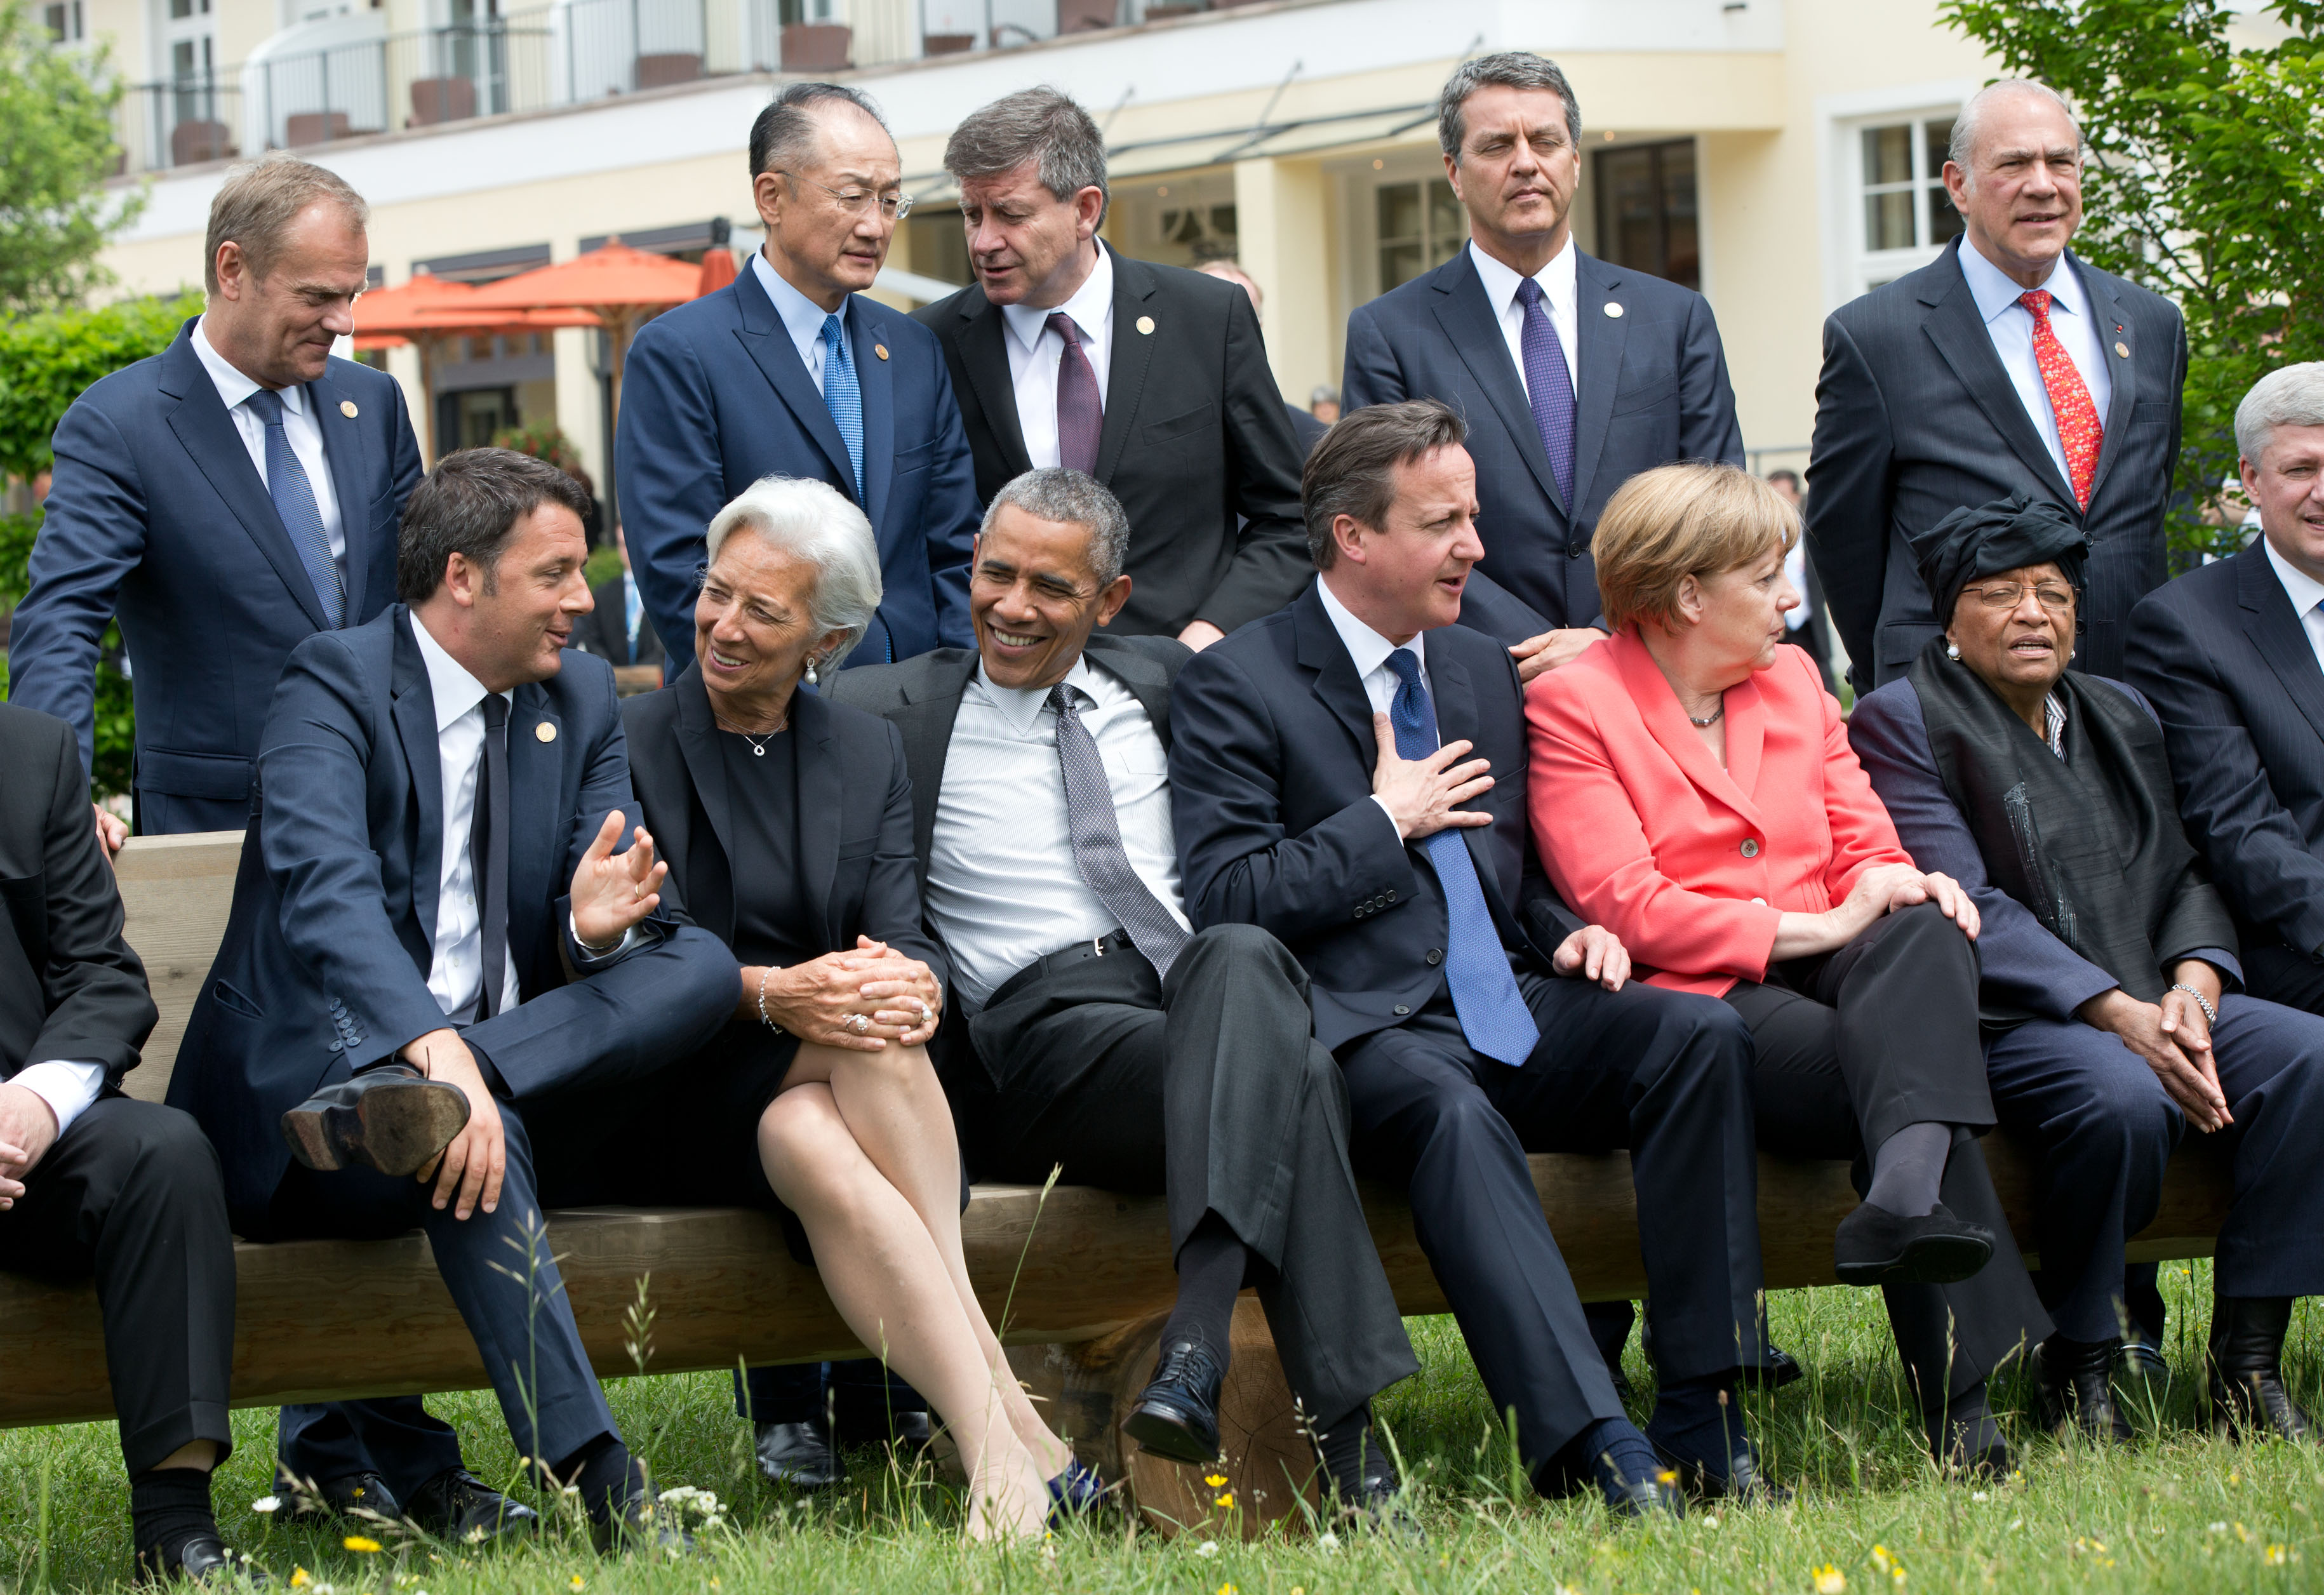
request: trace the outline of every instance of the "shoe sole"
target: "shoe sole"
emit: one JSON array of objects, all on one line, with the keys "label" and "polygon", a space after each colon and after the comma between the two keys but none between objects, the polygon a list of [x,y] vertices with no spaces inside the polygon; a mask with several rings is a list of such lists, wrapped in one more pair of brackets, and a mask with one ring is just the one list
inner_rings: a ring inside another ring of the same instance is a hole
[{"label": "shoe sole", "polygon": [[1838,1265],[1835,1271],[1840,1283],[1855,1286],[1895,1283],[1945,1285],[1974,1277],[1991,1259],[1993,1249],[1989,1243],[1958,1236],[1930,1236],[1908,1244],[1897,1256],[1883,1262]]},{"label": "shoe sole", "polygon": [[1220,1452],[1215,1441],[1205,1450],[1200,1438],[1186,1428],[1178,1415],[1151,1405],[1140,1405],[1124,1422],[1121,1429],[1147,1452],[1181,1464],[1200,1466],[1215,1461]]},{"label": "shoe sole", "polygon": [[352,1166],[365,1166],[394,1178],[410,1177],[438,1156],[466,1125],[470,1109],[465,1093],[453,1085],[423,1080],[386,1082],[365,1092],[355,1107],[295,1108],[284,1114],[281,1127],[294,1157],[310,1170],[333,1173]]}]

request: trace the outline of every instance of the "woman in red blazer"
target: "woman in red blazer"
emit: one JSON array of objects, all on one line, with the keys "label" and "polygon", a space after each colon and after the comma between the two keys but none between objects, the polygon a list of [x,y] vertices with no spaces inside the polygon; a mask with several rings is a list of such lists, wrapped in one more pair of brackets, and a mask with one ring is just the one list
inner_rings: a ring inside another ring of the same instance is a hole
[{"label": "woman in red blazer", "polygon": [[1755,1093],[1761,1146],[1796,1156],[1869,1156],[1870,1186],[1834,1238],[1837,1270],[1843,1282],[1888,1286],[1892,1323],[1927,1408],[1940,1461],[2006,1472],[2008,1454],[1983,1406],[1983,1374],[2048,1325],[2015,1250],[1975,1139],[1995,1123],[1979,1042],[1974,907],[1955,881],[1915,868],[1850,749],[1840,711],[1804,653],[1784,647],[1784,613],[1800,602],[1782,567],[1800,530],[1796,513],[1770,486],[1731,466],[1682,464],[1635,476],[1607,506],[1592,539],[1604,613],[1615,634],[1528,687],[1530,812],[1538,851],[1555,886],[1576,912],[1618,935],[1649,983],[1723,998],[1743,1016],[1758,1046]]}]

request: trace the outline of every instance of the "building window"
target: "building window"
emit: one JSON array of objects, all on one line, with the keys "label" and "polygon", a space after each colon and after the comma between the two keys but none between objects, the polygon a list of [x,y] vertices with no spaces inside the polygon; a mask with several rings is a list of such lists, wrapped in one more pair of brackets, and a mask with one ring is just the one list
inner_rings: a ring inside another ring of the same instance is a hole
[{"label": "building window", "polygon": [[1854,185],[1858,199],[1853,218],[1858,288],[1867,291],[1927,263],[1964,227],[1944,189],[1942,172],[1955,117],[1950,110],[1918,116],[1888,118],[1858,128],[1849,143],[1855,159]]},{"label": "building window", "polygon": [[1384,184],[1375,189],[1379,290],[1384,294],[1451,260],[1467,239],[1465,214],[1449,183],[1439,176],[1412,181]]},{"label": "building window", "polygon": [[1694,142],[1692,138],[1593,152],[1592,179],[1596,192],[1597,254],[1610,263],[1697,290],[1702,286]]},{"label": "building window", "polygon": [[57,0],[42,7],[43,19],[52,44],[71,45],[82,42],[85,38],[84,0]]}]

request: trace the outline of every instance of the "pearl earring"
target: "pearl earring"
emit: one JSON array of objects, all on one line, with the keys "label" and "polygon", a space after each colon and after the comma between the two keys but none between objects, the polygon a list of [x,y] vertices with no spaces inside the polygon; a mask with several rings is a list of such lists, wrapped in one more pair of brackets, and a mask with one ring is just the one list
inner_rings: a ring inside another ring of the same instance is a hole
[{"label": "pearl earring", "polygon": [[[1948,641],[1946,651],[1948,659],[1958,662],[1961,657],[1957,642]],[[813,680],[811,669],[808,679]]]},{"label": "pearl earring", "polygon": [[804,680],[810,685],[816,685],[818,680],[817,664],[811,656],[807,662],[804,673]]}]

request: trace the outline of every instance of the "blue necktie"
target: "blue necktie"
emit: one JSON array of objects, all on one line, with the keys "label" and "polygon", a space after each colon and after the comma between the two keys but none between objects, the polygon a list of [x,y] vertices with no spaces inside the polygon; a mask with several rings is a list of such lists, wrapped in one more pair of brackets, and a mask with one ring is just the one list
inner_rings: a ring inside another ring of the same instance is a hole
[{"label": "blue necktie", "polygon": [[1521,281],[1517,293],[1524,312],[1520,343],[1529,404],[1557,486],[1569,514],[1573,512],[1576,396],[1561,341],[1543,305],[1544,293],[1538,281],[1529,278]]},{"label": "blue necktie", "polygon": [[311,582],[325,615],[327,629],[339,629],[345,619],[344,580],[337,562],[333,557],[313,486],[288,439],[284,423],[284,408],[279,393],[261,388],[243,402],[264,425],[269,495]]},{"label": "blue necktie", "polygon": [[[1476,1051],[1511,1066],[1525,1065],[1541,1037],[1518,990],[1506,951],[1483,896],[1471,855],[1459,828],[1446,828],[1419,843],[1434,868],[1447,905],[1448,937],[1445,963],[1447,984],[1465,1037]],[[1418,661],[1411,650],[1400,647],[1388,655],[1387,665],[1400,679],[1388,713],[1400,758],[1415,761],[1434,753],[1441,744],[1432,705],[1420,679]]]},{"label": "blue necktie", "polygon": [[861,392],[844,340],[841,315],[835,312],[826,316],[821,336],[826,347],[822,395],[848,451],[853,472],[855,499],[859,507],[864,504],[863,464],[864,438]]}]

